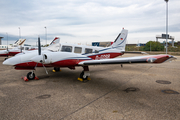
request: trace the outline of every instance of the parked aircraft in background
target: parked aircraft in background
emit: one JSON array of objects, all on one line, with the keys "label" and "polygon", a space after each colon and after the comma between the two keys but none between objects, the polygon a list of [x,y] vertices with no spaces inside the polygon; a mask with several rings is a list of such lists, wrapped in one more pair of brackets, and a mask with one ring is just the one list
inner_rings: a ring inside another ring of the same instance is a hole
[{"label": "parked aircraft in background", "polygon": [[[11,47],[9,47],[6,45],[1,45],[1,47],[2,49],[6,49],[7,50],[0,50],[0,57],[4,57],[5,55],[5,57],[10,55],[11,57],[13,54],[14,53],[9,53],[9,51],[10,51],[17,48],[18,47],[24,45],[24,42],[27,40],[25,39],[21,39],[17,40]],[[12,55],[11,56],[11,54],[12,54]]]},{"label": "parked aircraft in background", "polygon": [[[36,50],[38,49],[38,47],[28,46],[21,46],[25,41],[27,39],[21,39],[15,42],[15,43],[17,47],[16,47],[12,49],[8,49],[8,48],[5,50],[0,51],[0,56],[3,57],[13,56],[20,53],[26,53],[27,51]],[[56,38],[50,43],[50,47],[52,44],[60,43],[58,42],[60,41],[58,37],[54,37]],[[42,49],[47,49],[44,47],[42,47]]]},{"label": "parked aircraft in background", "polygon": [[27,53],[29,54],[24,54],[12,57],[3,62],[4,65],[11,65],[15,67],[15,69],[22,70],[33,70],[27,74],[27,78],[31,80],[35,78],[34,70],[38,67],[44,67],[47,74],[48,74],[46,67],[54,67],[55,72],[56,71],[60,70],[60,67],[67,67],[70,69],[74,69],[78,66],[82,66],[83,67],[83,71],[82,71],[78,80],[82,81],[86,80],[90,80],[89,75],[90,77],[89,67],[87,66],[91,65],[95,65],[114,64],[123,64],[144,63],[163,63],[163,62],[172,60],[177,59],[173,56],[169,55],[156,55],[142,56],[134,57],[118,58],[114,58],[116,57],[124,54],[125,53],[125,49],[128,31],[129,30],[122,29],[121,33],[118,35],[113,44],[109,47],[103,48],[104,47],[86,46],[69,44],[65,43],[61,43],[56,51],[50,49],[44,50],[41,52],[40,42],[40,38],[38,38],[38,51],[34,51]]}]

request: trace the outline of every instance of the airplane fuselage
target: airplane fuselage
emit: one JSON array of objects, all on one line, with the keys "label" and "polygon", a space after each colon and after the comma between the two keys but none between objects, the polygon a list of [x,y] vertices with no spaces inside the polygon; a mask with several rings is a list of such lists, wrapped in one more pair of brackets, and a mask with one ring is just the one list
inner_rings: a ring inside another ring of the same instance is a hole
[{"label": "airplane fuselage", "polygon": [[[46,50],[42,51],[42,55],[44,56],[44,62],[43,64],[47,67],[66,67],[73,68],[76,66],[78,66],[78,63],[87,60],[94,60],[107,59],[114,58],[123,54],[120,50],[111,48],[112,47],[105,47],[107,48],[99,47],[78,45],[68,44],[64,43],[66,44],[60,44],[59,51],[60,52],[54,52]],[[35,66],[39,67],[43,67],[44,66],[40,63],[36,64],[38,63],[29,60],[35,56],[39,55],[38,54],[37,50],[33,50],[35,51],[32,51],[27,54],[18,55],[12,58],[12,62],[10,57],[9,60],[9,64],[12,63],[11,65],[15,66],[15,69],[34,69]]]}]

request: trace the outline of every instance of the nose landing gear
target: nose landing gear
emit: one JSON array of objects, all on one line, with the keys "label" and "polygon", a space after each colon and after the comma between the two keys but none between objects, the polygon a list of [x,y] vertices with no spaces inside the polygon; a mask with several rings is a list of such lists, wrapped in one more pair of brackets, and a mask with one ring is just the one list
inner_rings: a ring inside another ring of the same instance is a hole
[{"label": "nose landing gear", "polygon": [[22,77],[23,80],[24,78],[24,81],[35,80],[39,80],[39,78],[35,76],[35,75],[34,71],[30,72],[29,72],[26,77]]},{"label": "nose landing gear", "polygon": [[31,80],[35,79],[35,75],[33,71],[31,73],[30,71],[27,75],[27,77],[30,81]]}]

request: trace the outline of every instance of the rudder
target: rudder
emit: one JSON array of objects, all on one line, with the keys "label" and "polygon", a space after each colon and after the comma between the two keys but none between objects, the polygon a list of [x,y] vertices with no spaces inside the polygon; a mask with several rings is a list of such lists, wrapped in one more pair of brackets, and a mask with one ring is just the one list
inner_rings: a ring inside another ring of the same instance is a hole
[{"label": "rudder", "polygon": [[126,42],[127,40],[128,30],[126,30],[123,28],[121,32],[117,37],[114,42],[111,46],[113,48],[119,49],[120,50],[125,51]]}]

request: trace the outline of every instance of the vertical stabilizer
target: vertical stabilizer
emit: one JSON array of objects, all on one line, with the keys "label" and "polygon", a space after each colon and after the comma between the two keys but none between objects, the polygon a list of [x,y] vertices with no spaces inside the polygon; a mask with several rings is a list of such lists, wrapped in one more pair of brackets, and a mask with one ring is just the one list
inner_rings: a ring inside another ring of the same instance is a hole
[{"label": "vertical stabilizer", "polygon": [[126,42],[127,40],[128,30],[126,30],[123,28],[121,32],[117,37],[114,42],[111,46],[113,48],[119,49],[120,50],[125,51]]},{"label": "vertical stabilizer", "polygon": [[55,37],[54,39],[47,48],[48,50],[55,51],[59,51],[60,47],[60,38],[59,37]]},{"label": "vertical stabilizer", "polygon": [[50,45],[55,44],[60,42],[60,38],[59,37],[55,37],[54,39],[50,44]]},{"label": "vertical stabilizer", "polygon": [[17,40],[14,44],[18,46],[24,45],[24,42],[27,40],[25,39],[21,39]]}]

